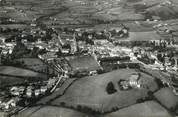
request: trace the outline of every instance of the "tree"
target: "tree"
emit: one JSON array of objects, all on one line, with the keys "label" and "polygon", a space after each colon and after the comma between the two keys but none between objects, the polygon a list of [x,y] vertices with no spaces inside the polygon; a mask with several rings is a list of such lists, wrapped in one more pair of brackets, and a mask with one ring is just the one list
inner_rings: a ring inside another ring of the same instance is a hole
[{"label": "tree", "polygon": [[114,93],[118,91],[116,90],[113,83],[111,82],[109,82],[106,88],[106,92],[109,94],[113,94]]},{"label": "tree", "polygon": [[35,58],[38,57],[38,54],[40,50],[38,47],[34,47],[30,54],[30,56]]},{"label": "tree", "polygon": [[15,42],[17,43],[13,50],[12,55],[12,59],[23,57],[24,55],[29,54],[29,49],[28,51],[27,47],[20,41]]}]

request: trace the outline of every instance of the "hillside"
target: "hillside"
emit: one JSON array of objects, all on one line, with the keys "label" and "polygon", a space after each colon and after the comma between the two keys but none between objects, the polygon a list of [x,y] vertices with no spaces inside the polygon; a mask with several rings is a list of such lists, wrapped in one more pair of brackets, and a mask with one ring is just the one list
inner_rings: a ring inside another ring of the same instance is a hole
[{"label": "hillside", "polygon": [[[68,107],[71,107],[79,109],[79,106],[84,107],[90,108],[91,110],[99,112],[109,112],[114,108],[122,108],[137,103],[138,99],[142,99],[144,100],[149,97],[148,92],[153,92],[157,90],[158,89],[158,85],[157,84],[154,80],[154,78],[143,73],[141,73],[141,81],[143,86],[148,88],[134,89],[133,89],[126,91],[122,91],[119,87],[118,83],[121,79],[125,79],[129,78],[132,74],[137,73],[137,71],[130,69],[129,70],[126,69],[122,70],[118,70],[104,74],[101,75],[88,77],[80,79],[74,82],[71,87],[67,90],[65,94],[59,98],[54,98],[49,104],[57,106],[64,105]],[[109,82],[113,82],[114,86],[117,91],[116,93],[110,94],[107,93],[106,88]]]},{"label": "hillside", "polygon": [[24,83],[24,81],[38,81],[45,80],[47,79],[47,75],[45,74],[40,73],[32,71],[33,70],[24,69],[16,67],[6,66],[0,66],[0,85],[3,86],[17,84]]},{"label": "hillside", "polygon": [[[158,76],[154,78],[160,77],[160,75],[154,74],[151,76],[142,72],[136,70],[130,69],[125,69],[121,70],[118,70],[107,73],[100,75],[87,77],[79,79],[72,83],[67,89],[64,94],[61,94],[60,89],[53,94],[49,95],[50,96],[44,98],[35,105],[26,109],[18,114],[17,117],[46,117],[50,116],[75,117],[116,117],[120,116],[133,117],[139,117],[154,116],[158,117],[161,116],[168,117],[172,117],[173,112],[172,109],[177,109],[178,102],[178,98],[174,94],[171,89],[167,87],[163,88],[158,87],[158,83],[152,76]],[[134,88],[127,90],[121,90],[118,84],[118,80],[129,79],[130,75],[136,73],[140,73],[140,82],[143,88],[139,89],[138,88]],[[106,89],[107,85],[110,81],[113,83],[116,91],[109,95]]]},{"label": "hillside", "polygon": [[106,23],[120,21],[146,20],[148,18],[152,18],[152,16],[157,16],[164,20],[175,18],[178,18],[177,14],[178,12],[177,0],[168,1],[166,0],[132,0],[101,0],[103,1],[97,0],[54,0],[50,1],[44,0],[43,1],[39,0],[30,0],[26,1],[22,0],[7,0],[8,3],[12,5],[9,6],[0,8],[3,11],[7,11],[5,12],[0,12],[1,17],[9,17],[16,20],[17,21],[24,21],[26,22],[31,21],[35,19],[40,19],[44,23],[49,25],[78,24],[93,24]]},{"label": "hillside", "polygon": [[158,117],[158,116],[162,117],[160,116],[165,117],[171,117],[171,115],[167,112],[168,111],[159,104],[154,101],[148,101],[143,103],[142,103],[131,106],[120,110],[115,112],[104,115],[104,117],[115,117],[119,116],[126,117],[144,117],[148,116],[153,117]]},{"label": "hillside", "polygon": [[27,110],[24,111],[17,116],[18,117],[93,117],[91,116],[87,116],[89,115],[80,112],[65,108],[60,107],[62,108],[60,108],[52,106],[34,106],[36,107],[32,107]]}]

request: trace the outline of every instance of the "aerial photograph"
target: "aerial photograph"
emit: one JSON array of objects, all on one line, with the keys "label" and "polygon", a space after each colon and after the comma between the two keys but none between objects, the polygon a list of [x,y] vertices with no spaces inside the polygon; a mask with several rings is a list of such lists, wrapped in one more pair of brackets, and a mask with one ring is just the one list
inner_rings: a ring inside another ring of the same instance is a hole
[{"label": "aerial photograph", "polygon": [[178,0],[0,0],[0,117],[174,117],[178,116]]}]

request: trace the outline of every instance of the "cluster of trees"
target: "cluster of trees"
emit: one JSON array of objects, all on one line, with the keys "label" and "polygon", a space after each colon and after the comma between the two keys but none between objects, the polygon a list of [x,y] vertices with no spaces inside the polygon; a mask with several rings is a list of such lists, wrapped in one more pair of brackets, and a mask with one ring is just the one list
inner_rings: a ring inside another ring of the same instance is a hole
[{"label": "cluster of trees", "polygon": [[24,61],[18,62],[20,61],[14,61],[13,58],[12,60],[10,55],[4,56],[6,55],[1,55],[1,64],[7,66],[11,66],[20,67],[24,67]]},{"label": "cluster of trees", "polygon": [[84,41],[88,44],[94,45],[94,39],[109,39],[109,33],[102,31],[98,32],[92,31],[94,32],[84,32],[80,34],[82,35],[80,35],[76,33],[76,40],[79,41]]},{"label": "cluster of trees", "polygon": [[102,62],[101,65],[103,69],[104,72],[108,72],[118,69],[124,69],[128,68],[133,69],[140,69],[140,65],[137,63],[120,63],[122,64],[112,63]]},{"label": "cluster of trees", "polygon": [[107,84],[106,91],[109,95],[116,93],[117,91],[113,83],[111,82],[110,82]]},{"label": "cluster of trees", "polygon": [[13,50],[11,55],[10,55],[12,60],[15,59],[21,58],[24,57],[37,58],[39,54],[43,54],[47,52],[47,50],[38,48],[39,47],[34,47],[33,50],[29,50],[21,41],[17,41],[17,43]]},{"label": "cluster of trees", "polygon": [[139,60],[146,64],[154,64],[155,63],[155,59],[150,59],[146,54],[144,57],[140,58],[137,59]]},{"label": "cluster of trees", "polygon": [[58,37],[58,33],[52,29],[50,28],[42,30],[38,31],[40,30],[35,31],[35,33],[33,34],[23,34],[23,31],[19,29],[11,29],[7,28],[7,29],[4,30],[4,29],[1,30],[0,28],[0,31],[5,33],[14,32],[18,32],[18,34],[12,36],[7,39],[6,38],[6,42],[19,41],[26,39],[28,42],[35,42],[39,39],[41,39],[43,41],[47,42],[53,39],[55,35],[56,36],[57,35]]},{"label": "cluster of trees", "polygon": [[65,107],[77,110],[81,112],[87,113],[91,113],[92,115],[95,114],[99,114],[104,113],[104,111],[100,111],[93,108],[88,107],[83,105],[77,105],[76,107],[72,106],[69,106],[65,103],[67,102],[62,102],[59,104],[63,107]]},{"label": "cluster of trees", "polygon": [[16,28],[11,28],[13,29],[9,28],[4,28],[0,27],[0,32],[3,33],[10,33],[17,32],[21,32],[23,30]]},{"label": "cluster of trees", "polygon": [[1,18],[0,21],[1,24],[14,24],[16,22],[9,20],[9,18]]},{"label": "cluster of trees", "polygon": [[21,41],[17,41],[16,44],[16,45],[13,50],[11,55],[12,59],[14,59],[22,57],[30,53],[30,49],[29,51],[28,49]]},{"label": "cluster of trees", "polygon": [[129,36],[129,28],[125,27],[123,28],[122,29],[118,31],[115,29],[114,29],[110,31],[112,37],[113,36],[119,36],[121,38],[125,38]]},{"label": "cluster of trees", "polygon": [[160,62],[165,63],[165,57],[168,57],[169,59],[172,63],[173,65],[175,61],[172,59],[177,53],[172,50],[165,50],[167,51],[166,55],[165,53],[163,54],[159,53],[158,55],[157,53],[157,57]]},{"label": "cluster of trees", "polygon": [[75,30],[72,28],[65,27],[61,27],[57,29],[60,30],[58,31],[65,32],[67,34],[74,34]]},{"label": "cluster of trees", "polygon": [[134,41],[131,43],[131,47],[137,47],[135,46],[144,47],[150,47],[154,49],[155,50],[160,50],[166,48],[167,46],[165,41],[161,43],[159,44],[161,45],[156,45],[156,42],[155,41],[151,42],[147,41]]}]

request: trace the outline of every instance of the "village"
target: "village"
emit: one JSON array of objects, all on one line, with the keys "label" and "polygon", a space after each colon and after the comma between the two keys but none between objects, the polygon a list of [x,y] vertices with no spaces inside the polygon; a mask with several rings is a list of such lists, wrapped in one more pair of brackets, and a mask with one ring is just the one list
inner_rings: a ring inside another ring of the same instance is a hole
[{"label": "village", "polygon": [[[154,116],[163,114],[164,116],[169,115],[173,116],[178,115],[178,27],[176,11],[177,4],[175,0],[148,1],[144,0],[105,0],[101,1],[75,0],[59,0],[45,1],[31,0],[27,1],[15,0],[0,0],[0,96],[0,117],[30,117],[35,113],[45,117],[51,113],[55,116],[63,117],[61,113],[71,112],[73,117],[73,111],[86,115],[88,117],[96,117],[108,117],[110,113],[114,117],[122,115],[122,111],[128,113],[132,112],[137,115],[139,113],[145,115],[149,114]],[[61,109],[70,109],[66,112]],[[49,109],[44,111],[43,108]]]},{"label": "village", "polygon": [[[49,74],[47,80],[43,81],[33,82],[29,84],[28,82],[12,86],[7,85],[1,93],[2,94],[0,102],[1,107],[2,111],[11,111],[17,107],[24,107],[32,104],[39,99],[53,92],[56,87],[60,88],[60,85],[66,80],[74,77],[79,78],[86,76],[91,76],[95,75],[109,72],[113,70],[130,68],[139,69],[143,67],[146,69],[157,70],[172,75],[177,76],[178,66],[178,54],[175,48],[178,46],[178,42],[172,37],[165,39],[158,35],[156,31],[149,33],[149,37],[145,37],[144,41],[140,41],[139,35],[132,38],[136,38],[133,40],[126,39],[133,34],[129,31],[129,27],[124,27],[126,26],[122,25],[118,28],[108,30],[80,29],[62,29],[58,31],[54,29],[45,29],[45,30],[38,28],[37,29],[33,28],[29,31],[21,31],[21,33],[15,36],[9,38],[1,37],[1,65],[6,65],[6,64],[23,66],[23,62],[15,63],[15,59],[23,57],[27,58],[31,57],[35,57],[41,60],[48,66],[47,69],[43,70],[44,73]],[[138,76],[133,76],[127,81],[122,81],[120,86],[124,89],[128,89],[130,87],[136,87],[140,88]],[[163,80],[163,82],[170,86],[175,94],[178,95],[178,87],[172,82],[178,79],[167,79],[168,81]],[[49,68],[51,69],[51,73],[49,73]],[[167,29],[165,33],[169,32]],[[128,82],[132,84],[126,83]]]}]

